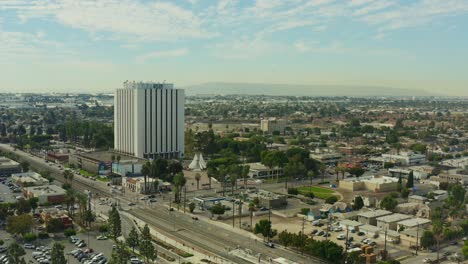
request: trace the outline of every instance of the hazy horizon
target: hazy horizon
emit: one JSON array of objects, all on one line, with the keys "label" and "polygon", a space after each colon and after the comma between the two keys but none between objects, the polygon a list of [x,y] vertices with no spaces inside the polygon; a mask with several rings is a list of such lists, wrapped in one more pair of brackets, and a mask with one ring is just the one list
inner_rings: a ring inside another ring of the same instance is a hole
[{"label": "hazy horizon", "polygon": [[453,0],[420,0],[414,1],[392,0],[358,0],[346,1],[318,0],[264,0],[248,1],[222,0],[218,1],[198,0],[159,1],[147,0],[82,0],[0,0],[0,70],[2,77],[0,92],[110,92],[120,87],[125,80],[150,80],[171,82],[182,88],[218,83],[234,83],[301,86],[373,87],[384,94],[388,88],[450,96],[468,96],[468,78],[465,72],[468,55],[468,35],[463,33],[468,30],[468,2]]}]

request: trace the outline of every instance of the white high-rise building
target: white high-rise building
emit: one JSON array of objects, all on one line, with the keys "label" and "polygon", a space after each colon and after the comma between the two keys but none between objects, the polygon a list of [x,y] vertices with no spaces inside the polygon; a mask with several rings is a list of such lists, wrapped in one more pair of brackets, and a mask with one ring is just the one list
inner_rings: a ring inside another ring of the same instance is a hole
[{"label": "white high-rise building", "polygon": [[158,157],[169,158],[184,158],[184,109],[185,99],[184,90],[180,89],[173,89],[174,84],[147,82],[132,82],[126,81],[123,88],[116,91],[114,106],[114,149],[119,152],[135,156],[141,158],[154,158]]}]

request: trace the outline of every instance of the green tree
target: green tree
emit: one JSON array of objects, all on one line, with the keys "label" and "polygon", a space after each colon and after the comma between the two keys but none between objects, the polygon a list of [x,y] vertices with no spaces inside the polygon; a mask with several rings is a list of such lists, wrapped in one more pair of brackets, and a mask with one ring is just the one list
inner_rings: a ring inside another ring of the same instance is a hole
[{"label": "green tree", "polygon": [[403,186],[402,181],[402,177],[400,173],[398,180],[397,191],[400,192],[401,192],[403,187],[401,186]]},{"label": "green tree", "polygon": [[127,264],[129,259],[130,259],[130,256],[127,251],[123,242],[119,241],[117,241],[115,250],[113,250],[109,264]]},{"label": "green tree", "polygon": [[26,254],[25,250],[15,241],[9,245],[7,249],[8,263],[20,263],[24,262],[24,259],[20,258]]},{"label": "green tree", "polygon": [[428,248],[432,246],[436,243],[433,232],[429,230],[425,230],[422,235],[421,240],[421,247],[426,248]]},{"label": "green tree", "polygon": [[396,199],[391,196],[393,195],[388,195],[384,197],[380,203],[380,207],[386,210],[392,210],[396,207],[398,203]]},{"label": "green tree", "polygon": [[463,246],[462,248],[462,252],[465,259],[468,259],[468,240],[466,241],[465,241]]},{"label": "green tree", "polygon": [[147,194],[147,179],[148,177],[151,173],[151,169],[152,165],[150,161],[148,161],[142,166],[141,173],[143,174],[144,178],[144,188],[143,193]]},{"label": "green tree", "polygon": [[338,198],[335,196],[334,195],[327,197],[325,200],[325,202],[329,204],[333,204],[338,201]]},{"label": "green tree", "polygon": [[120,236],[121,236],[121,220],[120,215],[116,207],[114,206],[113,205],[109,213],[108,224],[111,235],[115,240]]},{"label": "green tree", "polygon": [[135,227],[132,227],[131,231],[129,232],[128,237],[126,241],[126,243],[131,249],[132,247],[133,252],[135,251],[135,247],[138,247],[139,243],[139,236],[137,231]]},{"label": "green tree", "polygon": [[67,262],[64,255],[64,246],[61,244],[57,242],[56,241],[53,245],[51,252],[51,264],[67,264]]},{"label": "green tree", "polygon": [[180,203],[181,199],[182,189],[184,185],[185,187],[186,182],[186,178],[185,178],[183,173],[181,172],[175,175],[173,179],[173,182],[175,190],[174,194],[175,196],[175,201],[176,203]]},{"label": "green tree", "polygon": [[19,214],[23,214],[30,213],[31,211],[31,205],[28,201],[24,199],[20,199],[17,203],[16,208],[16,212],[19,216]]},{"label": "green tree", "polygon": [[32,209],[33,213],[34,213],[38,206],[39,199],[36,197],[32,197],[28,199],[29,204],[31,209]]},{"label": "green tree", "polygon": [[33,219],[31,215],[27,214],[20,214],[22,215],[14,216],[10,216],[7,218],[7,222],[6,231],[10,233],[11,234],[24,234],[30,232],[33,226]]},{"label": "green tree", "polygon": [[358,178],[364,174],[365,172],[366,171],[362,168],[357,166],[355,166],[353,167],[349,169],[348,168],[348,172],[352,175],[353,175]]},{"label": "green tree", "polygon": [[216,204],[214,205],[210,208],[210,212],[215,215],[221,215],[225,213],[225,209],[224,205],[220,204]]},{"label": "green tree", "polygon": [[24,161],[20,163],[20,165],[22,169],[23,172],[25,172],[29,171],[30,165],[28,161]]},{"label": "green tree", "polygon": [[261,220],[257,223],[256,224],[254,228],[254,232],[255,234],[259,234],[260,233],[263,237],[265,241],[265,237],[266,238],[270,239],[276,235],[276,231],[272,229],[272,226],[270,221],[264,219],[262,220]]},{"label": "green tree", "polygon": [[401,192],[401,197],[406,199],[406,197],[407,199],[410,193],[410,190],[408,188],[404,188]]},{"label": "green tree", "polygon": [[201,177],[200,173],[196,173],[195,175],[195,179],[197,184],[197,190],[199,190],[199,183],[201,179]]},{"label": "green tree", "polygon": [[194,202],[190,202],[192,203],[189,203],[189,209],[190,213],[193,213],[196,207],[195,203]]},{"label": "green tree", "polygon": [[413,171],[410,171],[406,184],[406,188],[410,189],[414,187],[414,178]]},{"label": "green tree", "polygon": [[353,210],[359,210],[364,207],[364,202],[361,196],[356,196],[354,200],[353,206]]},{"label": "green tree", "polygon": [[148,263],[148,260],[154,260],[157,256],[152,240],[149,228],[147,223],[143,229],[139,248],[140,250],[141,255],[145,257],[146,262]]}]

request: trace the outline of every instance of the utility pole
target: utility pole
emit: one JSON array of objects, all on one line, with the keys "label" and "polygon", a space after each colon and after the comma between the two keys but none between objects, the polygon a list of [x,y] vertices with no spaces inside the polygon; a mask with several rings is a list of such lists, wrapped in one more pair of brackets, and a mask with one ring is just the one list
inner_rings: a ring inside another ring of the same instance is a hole
[{"label": "utility pole", "polygon": [[268,237],[268,242],[270,242],[270,239],[272,227],[271,218],[271,204],[269,201],[269,209],[268,207],[269,212],[268,219],[270,227],[269,226]]},{"label": "utility pole", "polygon": [[417,226],[416,241],[416,249],[415,254],[417,257],[418,253],[418,248],[419,244],[418,246],[419,236],[419,224],[417,221]]},{"label": "utility pole", "polygon": [[306,218],[304,217],[303,216],[302,225],[301,241],[301,255],[303,255],[304,243],[305,241],[304,240],[305,236],[304,231]]},{"label": "utility pole", "polygon": [[235,201],[233,198],[232,203],[232,223],[234,229],[235,226]]},{"label": "utility pole", "polygon": [[346,226],[346,231],[347,229],[346,233],[345,248],[345,256],[344,263],[347,263],[348,251],[348,244],[350,243],[348,239],[349,231],[349,226]]},{"label": "utility pole", "polygon": [[186,212],[186,188],[184,185],[184,215]]},{"label": "utility pole", "polygon": [[242,203],[243,205],[242,201],[240,201],[239,208],[239,228],[242,229]]}]

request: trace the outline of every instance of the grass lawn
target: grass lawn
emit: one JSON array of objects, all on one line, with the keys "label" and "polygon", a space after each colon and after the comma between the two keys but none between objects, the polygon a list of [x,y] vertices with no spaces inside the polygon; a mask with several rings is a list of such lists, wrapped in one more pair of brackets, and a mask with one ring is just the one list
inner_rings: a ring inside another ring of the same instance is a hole
[{"label": "grass lawn", "polygon": [[90,178],[88,177],[93,177],[98,176],[94,174],[87,171],[83,169],[79,169],[80,174],[84,176]]},{"label": "grass lawn", "polygon": [[320,187],[314,186],[310,187],[304,186],[298,188],[299,193],[303,195],[306,195],[312,191],[315,197],[322,199],[325,199],[331,196],[333,196],[334,191]]}]

